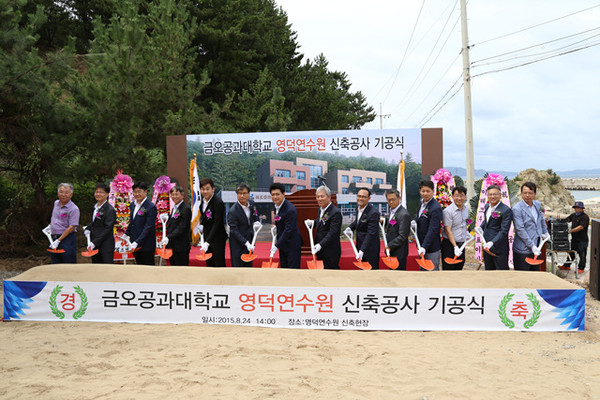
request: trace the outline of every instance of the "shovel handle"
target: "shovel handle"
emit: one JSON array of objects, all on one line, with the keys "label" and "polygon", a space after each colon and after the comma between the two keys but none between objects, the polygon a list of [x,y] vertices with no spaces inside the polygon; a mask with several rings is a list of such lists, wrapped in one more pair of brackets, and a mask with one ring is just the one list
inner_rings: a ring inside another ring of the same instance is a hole
[{"label": "shovel handle", "polygon": [[356,247],[354,243],[352,235],[349,235],[345,232],[344,231],[345,236],[349,239],[350,243],[355,255],[355,257],[358,257],[358,252]]}]

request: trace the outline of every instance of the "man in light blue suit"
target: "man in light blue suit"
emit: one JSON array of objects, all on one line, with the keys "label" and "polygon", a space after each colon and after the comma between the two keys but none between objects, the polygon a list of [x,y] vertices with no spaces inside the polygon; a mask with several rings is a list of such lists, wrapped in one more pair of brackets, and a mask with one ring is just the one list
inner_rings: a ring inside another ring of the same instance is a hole
[{"label": "man in light blue suit", "polygon": [[524,182],[521,187],[521,192],[522,200],[513,207],[513,220],[515,231],[515,235],[513,243],[513,261],[515,270],[532,271],[539,271],[539,266],[531,265],[526,262],[526,257],[540,256],[542,248],[538,247],[541,241],[549,237],[540,202],[536,200],[537,186],[532,182]]}]

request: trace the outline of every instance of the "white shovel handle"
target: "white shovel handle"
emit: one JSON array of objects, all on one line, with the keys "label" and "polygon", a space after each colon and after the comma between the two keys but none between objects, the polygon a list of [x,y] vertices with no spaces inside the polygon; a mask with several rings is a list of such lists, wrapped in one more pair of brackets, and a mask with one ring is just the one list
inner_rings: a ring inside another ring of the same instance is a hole
[{"label": "white shovel handle", "polygon": [[355,257],[358,257],[358,252],[353,240],[353,235],[350,231],[350,234],[344,232],[345,236],[349,239],[350,243],[355,255]]},{"label": "white shovel handle", "polygon": [[412,225],[410,229],[414,236],[417,244],[418,249],[419,248],[421,247],[420,242],[418,238],[418,236],[416,232],[413,228]]},{"label": "white shovel handle", "polygon": [[311,247],[311,251],[314,247],[313,228],[313,221],[311,220],[306,220],[304,221],[307,228],[309,234],[309,238]]},{"label": "white shovel handle", "polygon": [[90,233],[89,233],[86,231],[88,230],[84,231],[84,234],[86,238],[87,242],[87,247],[89,248],[91,242],[90,237]]},{"label": "white shovel handle", "polygon": [[168,213],[162,213],[161,215],[160,213],[160,218],[162,226],[162,239],[164,240],[166,237],[166,220],[168,220]]},{"label": "white shovel handle", "polygon": [[467,244],[474,240],[474,236],[468,235],[470,236],[469,239],[467,239],[459,249],[460,252],[462,253],[466,247]]},{"label": "white shovel handle", "polygon": [[253,225],[253,232],[254,230],[253,237],[252,241],[251,243],[253,247],[255,244],[258,232],[262,229],[262,224],[258,225],[257,223],[257,225]]},{"label": "white shovel handle", "polygon": [[383,237],[384,245],[387,249],[388,245],[388,244],[385,232],[384,226],[385,222],[382,222],[380,219],[379,225]]},{"label": "white shovel handle", "polygon": [[47,228],[42,229],[42,231],[48,239],[51,245],[53,242],[50,231],[49,233],[48,230],[48,229],[50,226],[45,227]]}]

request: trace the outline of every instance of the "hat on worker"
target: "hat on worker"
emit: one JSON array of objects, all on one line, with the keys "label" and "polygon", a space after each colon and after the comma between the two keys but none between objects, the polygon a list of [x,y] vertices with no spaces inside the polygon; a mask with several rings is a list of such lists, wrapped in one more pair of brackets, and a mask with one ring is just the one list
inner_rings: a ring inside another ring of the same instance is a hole
[{"label": "hat on worker", "polygon": [[572,208],[580,208],[585,209],[584,204],[582,201],[576,201],[573,206]]}]

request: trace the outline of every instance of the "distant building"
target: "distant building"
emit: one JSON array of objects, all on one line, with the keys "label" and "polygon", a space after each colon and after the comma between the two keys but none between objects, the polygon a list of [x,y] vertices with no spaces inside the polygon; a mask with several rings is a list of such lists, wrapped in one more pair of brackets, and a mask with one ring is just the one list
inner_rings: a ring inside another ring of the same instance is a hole
[{"label": "distant building", "polygon": [[323,183],[321,178],[327,174],[328,170],[328,163],[327,161],[311,159],[303,158],[296,158],[296,165],[302,166],[306,166],[310,167],[310,184],[309,188],[318,188]]},{"label": "distant building", "polygon": [[286,193],[291,193],[300,190],[310,188],[311,177],[310,172],[310,167],[298,165],[291,161],[277,160],[268,160],[260,166],[257,171],[257,182],[259,190],[263,190],[267,191],[271,184],[276,182],[284,184]]},{"label": "distant building", "polygon": [[335,170],[328,172],[325,176],[327,179],[327,185],[334,192],[342,194],[347,194],[356,193],[359,189],[364,187],[370,189],[375,194],[384,194],[385,190],[391,189],[392,185],[386,182],[386,173],[382,172],[365,170],[352,169],[348,170]]}]

